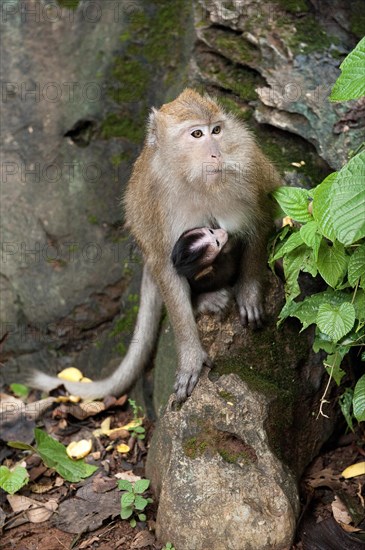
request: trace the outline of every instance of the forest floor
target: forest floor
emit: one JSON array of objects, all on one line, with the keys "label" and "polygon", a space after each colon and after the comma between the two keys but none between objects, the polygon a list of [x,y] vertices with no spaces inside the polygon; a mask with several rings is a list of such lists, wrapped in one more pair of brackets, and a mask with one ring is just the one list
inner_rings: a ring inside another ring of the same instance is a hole
[{"label": "forest floor", "polygon": [[[11,468],[17,463],[26,466],[30,478],[28,483],[11,497],[0,488],[0,548],[23,550],[94,549],[103,550],[131,550],[135,549],[158,550],[164,547],[156,541],[155,533],[157,502],[149,503],[146,508],[146,518],[141,522],[135,514],[136,526],[132,527],[128,520],[121,520],[120,513],[122,491],[118,487],[118,480],[125,479],[134,482],[144,477],[144,469],[149,441],[153,431],[153,424],[138,418],[138,411],[132,409],[125,395],[117,400],[112,398],[85,406],[79,403],[53,403],[41,419],[42,430],[66,446],[72,441],[84,439],[93,441],[92,449],[84,461],[98,467],[94,474],[78,482],[67,481],[53,468],[46,466],[38,454],[9,447],[4,443],[0,444],[0,463]],[[309,467],[302,478],[300,486],[302,506],[294,544],[286,550],[354,550],[365,548],[365,474],[347,479],[340,475],[346,467],[365,460],[365,434],[359,431],[333,438]],[[38,395],[33,391],[27,399],[28,409],[18,408],[19,402],[12,396],[1,395],[2,403],[8,402],[7,410],[12,411],[1,427],[1,440],[33,443],[34,426],[40,425]],[[142,496],[154,498],[148,489]]]}]

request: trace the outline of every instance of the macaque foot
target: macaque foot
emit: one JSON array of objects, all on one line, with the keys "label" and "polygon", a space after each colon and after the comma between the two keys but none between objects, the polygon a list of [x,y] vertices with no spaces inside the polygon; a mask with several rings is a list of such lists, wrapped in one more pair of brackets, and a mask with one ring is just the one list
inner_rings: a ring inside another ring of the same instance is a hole
[{"label": "macaque foot", "polygon": [[254,329],[260,328],[263,326],[265,319],[265,312],[260,292],[258,288],[252,288],[249,290],[238,294],[237,298],[237,303],[241,322],[243,326],[249,326]]},{"label": "macaque foot", "polygon": [[213,292],[205,293],[198,295],[196,302],[195,310],[196,314],[202,314],[207,313],[220,314],[224,312],[230,300],[231,294],[227,289],[223,289]]},{"label": "macaque foot", "polygon": [[213,364],[212,360],[209,357],[206,352],[203,352],[203,356],[199,363],[195,363],[189,367],[184,360],[184,368],[182,368],[178,371],[174,388],[176,396],[176,400],[179,402],[183,402],[190,396],[198,381],[202,367],[207,366],[208,368],[212,368]]}]

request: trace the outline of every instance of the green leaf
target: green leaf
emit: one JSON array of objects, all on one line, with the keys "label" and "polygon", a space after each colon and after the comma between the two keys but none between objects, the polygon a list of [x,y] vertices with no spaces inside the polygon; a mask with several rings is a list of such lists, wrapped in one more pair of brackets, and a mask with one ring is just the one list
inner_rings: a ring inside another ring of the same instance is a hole
[{"label": "green leaf", "polygon": [[362,38],[355,48],[349,54],[345,59],[340,66],[342,73],[336,81],[329,99],[332,101],[347,101],[353,99],[359,98],[365,95],[365,38]]},{"label": "green leaf", "polygon": [[320,230],[323,235],[332,241],[334,241],[336,237],[333,225],[333,222],[330,210],[330,206],[332,195],[332,186],[337,176],[337,172],[331,174],[319,185],[314,189],[311,192],[313,196],[313,218],[317,223]]},{"label": "green leaf", "polygon": [[140,511],[144,510],[148,503],[148,501],[140,495],[137,495],[135,499],[135,506],[136,510],[140,510]]},{"label": "green leaf", "polygon": [[357,282],[361,277],[365,276],[365,243],[356,249],[350,258],[348,266],[348,280],[351,285],[355,286]]},{"label": "green leaf", "polygon": [[355,322],[355,309],[353,305],[349,303],[344,303],[338,306],[334,306],[330,304],[321,304],[319,307],[316,322],[320,330],[331,338],[336,342],[339,340],[351,330]]},{"label": "green leaf", "polygon": [[120,514],[122,519],[127,519],[133,514],[133,510],[130,506],[130,508],[121,508],[121,512]]},{"label": "green leaf", "polygon": [[137,519],[133,518],[130,520],[130,524],[132,528],[135,528],[137,524],[136,520]]},{"label": "green leaf", "polygon": [[133,492],[133,486],[131,482],[127,480],[121,479],[119,480],[118,481],[118,487],[120,490],[124,490],[129,492]]},{"label": "green leaf", "polygon": [[292,233],[284,243],[280,243],[279,248],[278,246],[277,251],[273,256],[272,261],[275,261],[280,258],[294,250],[305,243],[299,231]]},{"label": "green leaf", "polygon": [[11,383],[13,384],[10,384],[10,389],[16,396],[23,397],[27,397],[30,391],[28,387],[22,384],[15,383]]},{"label": "green leaf", "polygon": [[364,322],[365,320],[365,291],[363,290],[358,290],[356,294],[355,298],[353,302],[354,308],[355,306],[356,317],[360,322]]},{"label": "green leaf", "polygon": [[141,513],[142,514],[138,514],[138,517],[140,521],[146,521],[147,517],[145,514]]},{"label": "green leaf", "polygon": [[307,223],[300,228],[300,235],[305,244],[313,249],[313,253],[315,261],[317,261],[319,248],[321,243],[322,238],[318,231],[318,226],[317,222],[313,220]]},{"label": "green leaf", "polygon": [[133,430],[137,433],[143,433],[145,432],[145,428],[142,426],[138,426]]},{"label": "green leaf", "polygon": [[21,489],[25,485],[27,484],[29,479],[29,475],[27,471],[24,467],[18,465],[12,470],[5,466],[0,466],[0,486],[6,493],[13,494]]},{"label": "green leaf", "polygon": [[343,354],[337,353],[328,356],[324,362],[324,365],[329,376],[331,376],[335,381],[337,385],[340,385],[342,379],[345,373],[340,367],[343,358]]},{"label": "green leaf", "polygon": [[308,266],[311,250],[306,245],[302,245],[284,256],[283,263],[285,278],[285,289],[287,300],[291,300],[300,294],[300,289],[298,281],[298,277],[301,270]]},{"label": "green leaf", "polygon": [[365,375],[363,375],[358,381],[356,385],[354,390],[353,401],[353,409],[354,415],[358,422],[365,421]]},{"label": "green leaf", "polygon": [[348,262],[344,247],[339,243],[334,244],[333,246],[329,246],[326,241],[322,240],[319,251],[317,263],[319,273],[329,286],[335,288],[337,284],[341,283],[346,273]]},{"label": "green leaf", "polygon": [[121,499],[121,504],[122,508],[130,508],[134,502],[136,497],[135,496],[133,492],[126,492],[122,494]]},{"label": "green leaf", "polygon": [[87,464],[82,460],[73,460],[69,458],[66,452],[66,448],[60,443],[41,430],[37,428],[34,430],[37,446],[36,451],[40,456],[47,467],[55,469],[65,480],[72,482],[77,482],[92,475],[97,469],[97,467],[92,465]]},{"label": "green leaf", "polygon": [[320,350],[324,350],[326,353],[330,354],[334,353],[334,352],[336,348],[336,344],[326,335],[320,332],[317,327],[315,338],[313,344],[313,351],[317,354]]},{"label": "green leaf", "polygon": [[16,441],[10,441],[6,443],[8,444],[7,445],[13,448],[24,450],[27,450],[32,452],[35,453],[37,452],[37,449],[34,447],[28,444],[22,442]]},{"label": "green leaf", "polygon": [[352,410],[353,394],[353,390],[349,388],[346,388],[343,394],[340,396],[339,401],[341,410],[344,416],[349,428],[353,431],[354,431],[352,418]]},{"label": "green leaf", "polygon": [[136,481],[134,485],[134,492],[137,494],[141,494],[146,491],[149,487],[150,483],[150,480],[146,479],[141,479],[137,481]]},{"label": "green leaf", "polygon": [[365,236],[365,152],[361,152],[350,160],[339,172],[332,188],[332,196],[330,206],[330,210],[337,239],[342,243],[346,245],[351,245],[361,238]]},{"label": "green leaf", "polygon": [[312,220],[312,217],[308,210],[309,200],[309,193],[306,189],[291,187],[282,187],[274,191],[273,195],[285,213],[286,215],[299,222],[303,223]]}]

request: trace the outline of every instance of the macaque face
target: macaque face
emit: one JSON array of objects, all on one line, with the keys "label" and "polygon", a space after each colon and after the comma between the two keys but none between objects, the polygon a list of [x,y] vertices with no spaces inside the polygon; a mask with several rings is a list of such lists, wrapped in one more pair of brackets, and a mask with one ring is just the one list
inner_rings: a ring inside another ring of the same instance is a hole
[{"label": "macaque face", "polygon": [[195,228],[187,231],[181,235],[174,247],[172,255],[172,261],[179,274],[186,277],[192,277],[198,273],[202,268],[212,265],[228,241],[228,233],[223,229],[204,228]]}]

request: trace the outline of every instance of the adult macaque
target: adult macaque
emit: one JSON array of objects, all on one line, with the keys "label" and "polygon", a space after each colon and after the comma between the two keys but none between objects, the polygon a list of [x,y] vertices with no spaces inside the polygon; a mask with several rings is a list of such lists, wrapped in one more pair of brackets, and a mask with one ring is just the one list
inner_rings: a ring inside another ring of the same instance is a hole
[{"label": "adult macaque", "polygon": [[[243,248],[242,239],[232,237],[228,240],[228,234],[224,229],[202,228],[194,228],[183,233],[175,244],[172,253],[172,262],[178,274],[187,278],[190,286],[192,303],[196,313],[214,311],[218,312],[226,306],[230,297],[230,291],[238,279]],[[213,292],[221,289],[221,294]]]},{"label": "adult macaque", "polygon": [[[266,240],[272,224],[268,194],[280,183],[272,165],[264,155],[243,123],[225,112],[214,100],[187,88],[177,99],[151,111],[145,145],[135,164],[126,192],[124,201],[127,224],[143,253],[144,263],[139,312],[132,342],[124,359],[112,375],[100,381],[89,383],[62,382],[69,392],[85,398],[99,398],[109,394],[120,395],[128,389],[142,371],[151,354],[157,336],[162,304],[165,303],[174,331],[179,364],[175,387],[177,399],[181,402],[190,395],[197,382],[202,366],[210,360],[200,343],[191,302],[189,282],[175,271],[171,258],[172,250],[180,235],[189,229],[197,227],[221,227],[231,236],[238,236],[244,242],[244,251],[234,292],[242,323],[255,327],[260,324],[263,314],[262,277],[265,271],[266,257]],[[61,380],[36,371],[31,384],[46,391],[57,387]]]}]

